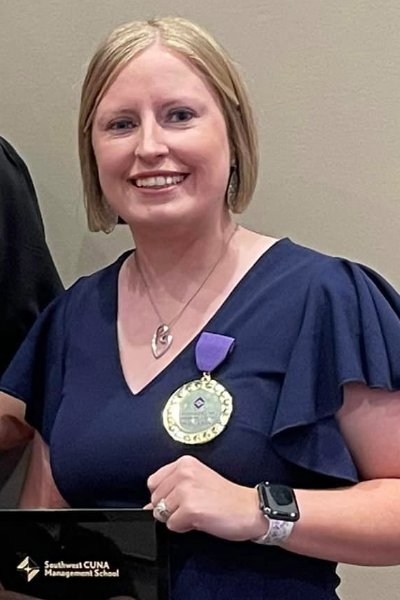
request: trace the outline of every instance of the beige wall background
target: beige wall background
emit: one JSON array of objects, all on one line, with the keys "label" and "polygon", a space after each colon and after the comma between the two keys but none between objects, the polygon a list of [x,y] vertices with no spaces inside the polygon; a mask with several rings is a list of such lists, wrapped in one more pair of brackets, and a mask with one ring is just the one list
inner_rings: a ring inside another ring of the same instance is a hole
[{"label": "beige wall background", "polygon": [[[286,236],[326,252],[343,255],[375,267],[400,289],[399,249],[400,131],[400,5],[398,0],[306,0],[201,0],[150,0],[102,0],[0,0],[0,134],[8,138],[26,159],[34,178],[47,229],[48,241],[65,283],[70,285],[77,277],[101,267],[133,243],[123,226],[110,236],[86,232],[77,159],[76,126],[80,86],[87,62],[98,43],[114,26],[135,18],[169,14],[183,15],[207,27],[230,51],[234,59],[239,62],[253,97],[257,115],[261,142],[262,167],[256,196],[249,210],[241,218],[242,224],[277,237]],[[343,567],[342,600],[398,600],[400,593],[400,568],[372,569]]]}]

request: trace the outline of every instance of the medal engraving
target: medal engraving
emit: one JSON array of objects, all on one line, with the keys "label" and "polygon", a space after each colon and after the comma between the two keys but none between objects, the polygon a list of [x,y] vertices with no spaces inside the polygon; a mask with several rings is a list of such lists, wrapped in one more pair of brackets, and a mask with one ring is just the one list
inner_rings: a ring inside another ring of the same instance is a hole
[{"label": "medal engraving", "polygon": [[211,378],[209,374],[204,374],[202,378],[185,384],[178,389],[169,399],[163,411],[163,423],[166,430],[174,440],[187,444],[201,444],[209,442],[219,435],[225,428],[230,418],[233,406],[231,394],[219,383]]}]

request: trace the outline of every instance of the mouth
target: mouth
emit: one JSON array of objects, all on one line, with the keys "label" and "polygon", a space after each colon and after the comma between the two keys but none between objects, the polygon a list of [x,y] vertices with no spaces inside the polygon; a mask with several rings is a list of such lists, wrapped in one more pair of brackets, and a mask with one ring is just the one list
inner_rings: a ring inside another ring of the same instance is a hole
[{"label": "mouth", "polygon": [[132,184],[136,187],[142,189],[151,189],[155,190],[164,189],[175,187],[179,185],[187,178],[189,174],[187,173],[185,174],[155,175],[153,176],[143,176],[131,179]]}]

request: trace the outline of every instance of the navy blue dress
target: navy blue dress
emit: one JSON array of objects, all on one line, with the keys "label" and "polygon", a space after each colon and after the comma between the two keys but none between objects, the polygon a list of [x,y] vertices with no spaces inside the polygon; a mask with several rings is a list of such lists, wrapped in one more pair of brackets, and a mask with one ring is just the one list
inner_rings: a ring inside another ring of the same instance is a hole
[{"label": "navy blue dress", "polygon": [[[131,392],[124,379],[119,358],[116,327],[118,271],[129,252],[108,267],[78,282],[43,312],[4,377],[0,388],[27,403],[27,418],[49,444],[53,476],[62,495],[74,507],[141,507],[150,500],[145,481],[152,472],[184,454],[191,454],[227,478],[248,487],[266,479],[300,488],[326,489],[357,483],[357,471],[334,417],[342,403],[342,385],[357,380],[373,387],[400,389],[400,299],[396,292],[374,271],[345,260],[329,257],[283,239],[262,255],[207,324],[203,330],[235,337],[235,349],[213,375],[233,394],[234,409],[226,430],[214,440],[201,446],[186,446],[174,441],[162,427],[161,413],[169,395],[184,383],[199,377],[194,351],[198,336],[156,377],[138,395]],[[238,600],[247,597],[257,600],[335,600],[338,581],[333,563],[297,555],[276,547],[264,547],[248,542],[227,542],[199,532],[172,535],[172,600]],[[132,306],[132,318],[140,318]]]}]

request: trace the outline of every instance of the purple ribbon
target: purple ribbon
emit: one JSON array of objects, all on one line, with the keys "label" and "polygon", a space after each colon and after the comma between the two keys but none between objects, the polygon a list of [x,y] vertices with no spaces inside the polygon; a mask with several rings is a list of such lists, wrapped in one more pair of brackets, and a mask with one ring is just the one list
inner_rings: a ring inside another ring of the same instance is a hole
[{"label": "purple ribbon", "polygon": [[235,340],[235,338],[223,335],[206,332],[203,332],[200,337],[196,345],[195,350],[196,363],[199,370],[203,372],[211,372],[217,368],[225,359],[230,352],[232,351]]}]

